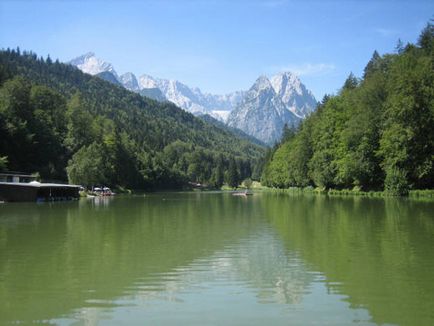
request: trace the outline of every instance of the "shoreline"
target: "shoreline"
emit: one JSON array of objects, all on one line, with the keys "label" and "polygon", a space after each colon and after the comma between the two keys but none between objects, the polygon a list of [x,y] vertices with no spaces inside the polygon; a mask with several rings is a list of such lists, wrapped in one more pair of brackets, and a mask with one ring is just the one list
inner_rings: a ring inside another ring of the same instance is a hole
[{"label": "shoreline", "polygon": [[390,194],[385,191],[367,191],[347,189],[325,189],[309,187],[302,188],[298,187],[282,188],[273,188],[262,186],[252,187],[252,191],[266,191],[280,193],[303,194],[327,195],[332,196],[353,196],[372,197],[395,198],[423,198],[434,199],[434,189],[426,189],[410,190],[408,195],[402,196]]},{"label": "shoreline", "polygon": [[241,186],[235,188],[231,188],[224,186],[219,189],[212,189],[210,188],[198,190],[192,189],[169,189],[149,191],[138,189],[133,189],[127,192],[123,194],[159,193],[162,192],[227,192],[245,191],[247,190],[255,192],[268,192],[292,194],[311,194],[318,195],[341,196],[371,197],[382,198],[425,198],[434,200],[434,189],[412,190],[409,191],[408,195],[402,196],[389,194],[385,191],[368,191],[345,189],[325,189],[309,187],[302,188],[298,187],[282,188],[273,188],[260,185],[259,182],[254,182],[252,187],[248,188]]}]

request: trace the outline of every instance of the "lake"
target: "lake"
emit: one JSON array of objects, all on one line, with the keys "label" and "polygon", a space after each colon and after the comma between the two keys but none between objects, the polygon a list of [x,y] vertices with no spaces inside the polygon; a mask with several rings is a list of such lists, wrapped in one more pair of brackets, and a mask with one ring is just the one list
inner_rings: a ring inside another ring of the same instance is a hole
[{"label": "lake", "polygon": [[189,193],[167,193],[107,198],[83,199],[74,202],[48,203],[13,203],[0,205],[0,324],[30,323],[72,325],[309,325],[434,325],[434,202],[402,198],[331,197],[318,195],[294,195],[258,192],[246,198],[219,192],[193,192]]}]

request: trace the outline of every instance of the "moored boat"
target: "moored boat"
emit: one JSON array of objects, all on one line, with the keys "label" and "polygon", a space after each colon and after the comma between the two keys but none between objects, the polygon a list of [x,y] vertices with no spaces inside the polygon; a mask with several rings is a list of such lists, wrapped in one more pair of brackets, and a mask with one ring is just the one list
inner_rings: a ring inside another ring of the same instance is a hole
[{"label": "moored boat", "polygon": [[94,196],[113,196],[116,194],[108,187],[102,186],[104,187],[94,187],[89,193],[89,195]]},{"label": "moored boat", "polygon": [[233,192],[232,195],[235,196],[249,196],[254,194],[250,191],[245,191],[239,192],[241,191],[235,191],[237,192]]}]

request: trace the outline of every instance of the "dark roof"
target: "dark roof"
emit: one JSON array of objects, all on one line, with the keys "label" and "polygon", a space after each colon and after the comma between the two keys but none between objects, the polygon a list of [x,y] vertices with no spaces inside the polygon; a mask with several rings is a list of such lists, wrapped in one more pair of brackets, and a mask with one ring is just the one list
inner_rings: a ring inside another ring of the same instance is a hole
[{"label": "dark roof", "polygon": [[19,176],[28,177],[32,177],[32,175],[28,173],[24,172],[14,171],[0,171],[0,175],[6,175]]},{"label": "dark roof", "polygon": [[73,188],[82,187],[79,185],[59,184],[49,183],[41,183],[37,182],[33,183],[27,183],[9,182],[0,182],[0,185],[18,186],[23,187],[27,187],[46,188],[60,188],[64,187],[69,188]]}]

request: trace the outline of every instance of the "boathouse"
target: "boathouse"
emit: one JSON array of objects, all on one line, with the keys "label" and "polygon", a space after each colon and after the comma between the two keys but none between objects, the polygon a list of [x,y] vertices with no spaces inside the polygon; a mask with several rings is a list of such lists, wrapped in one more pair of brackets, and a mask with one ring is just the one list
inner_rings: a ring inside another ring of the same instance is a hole
[{"label": "boathouse", "polygon": [[38,201],[54,201],[78,199],[79,197],[80,186],[74,185],[51,183],[41,183],[36,181],[36,178],[24,173],[8,172],[2,172],[0,175],[0,201],[13,202]]}]

